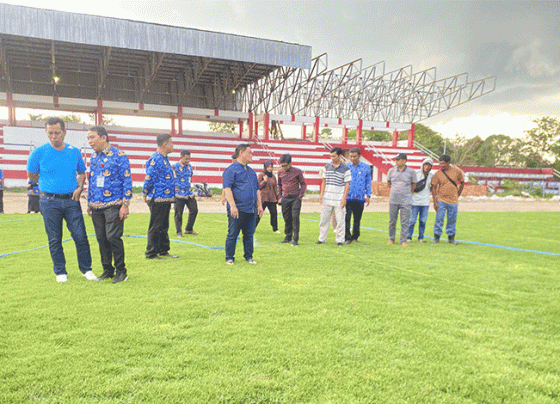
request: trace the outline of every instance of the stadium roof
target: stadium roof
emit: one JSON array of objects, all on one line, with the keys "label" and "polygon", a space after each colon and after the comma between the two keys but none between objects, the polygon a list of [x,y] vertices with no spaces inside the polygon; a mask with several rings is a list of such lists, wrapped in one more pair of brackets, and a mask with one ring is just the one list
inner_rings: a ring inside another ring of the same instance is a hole
[{"label": "stadium roof", "polygon": [[266,76],[279,67],[308,69],[311,64],[311,47],[263,39],[134,21],[3,4],[0,4],[0,56],[1,68],[0,91],[17,93],[129,102],[184,106],[202,108],[239,109],[232,93]]}]

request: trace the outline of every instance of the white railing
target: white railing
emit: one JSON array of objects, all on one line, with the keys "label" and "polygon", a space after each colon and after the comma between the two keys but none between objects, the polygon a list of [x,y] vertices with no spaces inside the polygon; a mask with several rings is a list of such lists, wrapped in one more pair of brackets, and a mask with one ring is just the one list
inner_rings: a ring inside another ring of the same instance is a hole
[{"label": "white railing", "polygon": [[435,162],[435,161],[439,161],[439,156],[421,144],[416,141],[414,141],[414,147],[415,147],[428,156]]},{"label": "white railing", "polygon": [[384,163],[390,166],[394,166],[394,162],[384,153],[378,149],[374,146],[368,143],[363,143],[368,151],[372,152],[376,157],[381,158]]}]

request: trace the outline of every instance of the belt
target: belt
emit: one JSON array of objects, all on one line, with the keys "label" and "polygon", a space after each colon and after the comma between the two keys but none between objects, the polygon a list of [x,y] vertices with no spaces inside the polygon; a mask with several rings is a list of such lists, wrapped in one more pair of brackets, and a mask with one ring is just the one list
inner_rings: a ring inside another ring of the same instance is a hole
[{"label": "belt", "polygon": [[57,194],[45,192],[41,192],[41,195],[48,197],[60,199],[71,199],[73,195],[72,193],[66,194]]}]

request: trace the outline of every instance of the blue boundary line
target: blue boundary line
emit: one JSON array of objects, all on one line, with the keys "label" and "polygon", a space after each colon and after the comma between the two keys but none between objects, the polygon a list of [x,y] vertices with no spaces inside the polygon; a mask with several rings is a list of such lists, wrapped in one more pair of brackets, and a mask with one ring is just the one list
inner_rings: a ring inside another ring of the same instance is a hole
[{"label": "blue boundary line", "polygon": [[[488,247],[497,248],[513,251],[526,252],[539,254],[553,256],[560,256],[560,253],[549,252],[536,250],[532,250],[493,244],[462,240],[457,240],[459,243],[470,244]],[[225,247],[206,246],[201,244],[180,240],[171,239],[169,240],[174,242],[191,245],[198,247],[217,250],[221,249],[225,249]],[[45,245],[31,249],[1,254],[0,253],[0,258],[11,255],[21,253],[33,251],[47,247],[49,245]],[[388,233],[388,231],[361,226],[360,228],[366,230]],[[148,238],[144,235],[123,235],[123,237],[138,238]],[[301,218],[301,220],[319,223],[319,220]],[[64,242],[71,240],[71,238],[61,241]],[[425,236],[425,238],[434,239],[429,236]],[[20,219],[23,220],[35,220],[33,219]],[[88,235],[88,237],[92,237],[96,235]]]},{"label": "blue boundary line", "polygon": [[[221,247],[207,246],[200,244],[195,243],[181,240],[170,239],[170,242],[174,242],[178,243],[187,244],[203,248],[219,250],[220,249],[225,249],[225,247]],[[48,247],[49,244],[26,250],[12,252],[0,254],[0,258],[20,253],[24,253],[38,250],[44,248]],[[123,237],[136,238],[148,238],[144,235],[123,235]],[[66,242],[73,239],[69,238],[67,239],[61,241]],[[94,233],[87,236],[90,237],[95,237]]]},{"label": "blue boundary line", "polygon": [[[463,240],[455,240],[458,242],[466,244],[470,244],[483,246],[503,249],[515,251],[535,253],[546,255],[555,256],[560,256],[560,253],[548,252],[545,251],[531,250],[514,247],[505,246],[493,244],[478,242]],[[372,228],[360,226],[361,230],[362,229],[387,233],[389,231]],[[302,220],[310,221],[315,222],[320,222],[317,220],[311,219],[307,219],[303,218]],[[425,236],[425,238],[433,239],[433,237]]]},{"label": "blue boundary line", "polygon": [[22,219],[14,220],[4,221],[0,221],[0,225],[2,223],[8,223],[24,221],[35,220],[39,219],[39,217],[34,218]]}]

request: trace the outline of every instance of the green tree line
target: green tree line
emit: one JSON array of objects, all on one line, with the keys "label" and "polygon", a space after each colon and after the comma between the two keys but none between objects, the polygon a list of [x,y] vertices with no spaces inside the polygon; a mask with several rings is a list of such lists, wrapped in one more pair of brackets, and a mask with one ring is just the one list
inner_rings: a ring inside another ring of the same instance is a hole
[{"label": "green tree line", "polygon": [[[483,139],[479,136],[468,139],[458,134],[453,139],[447,139],[437,132],[422,124],[415,124],[415,141],[432,151],[438,156],[445,152],[451,156],[454,163],[458,165],[491,167],[500,166],[508,166],[526,168],[544,168],[553,167],[560,171],[560,120],[549,116],[533,120],[537,127],[526,131],[522,138],[515,138],[502,134],[496,134]],[[370,141],[391,141],[392,133],[383,131],[371,131],[363,130],[363,139]],[[408,131],[399,132],[399,140],[406,140],[408,136]],[[355,139],[356,131],[351,129],[348,134],[349,139]]]}]

